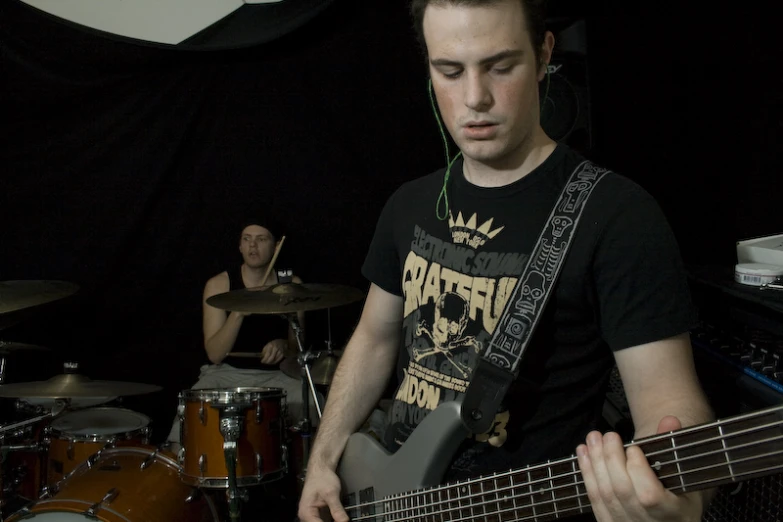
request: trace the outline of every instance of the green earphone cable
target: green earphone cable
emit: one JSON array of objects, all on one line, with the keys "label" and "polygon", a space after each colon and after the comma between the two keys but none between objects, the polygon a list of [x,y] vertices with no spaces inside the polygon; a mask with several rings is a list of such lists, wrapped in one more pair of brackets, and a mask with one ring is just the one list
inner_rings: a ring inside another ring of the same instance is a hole
[{"label": "green earphone cable", "polygon": [[[443,184],[436,206],[436,216],[441,220],[445,220],[448,216],[449,209],[447,190],[447,186],[452,166],[462,153],[461,151],[457,153],[453,159],[450,159],[450,155],[448,141],[444,132],[442,123],[435,105],[432,88],[431,78],[428,82],[428,89],[431,105],[444,145],[445,158],[447,167],[445,172]],[[441,205],[441,201],[445,201],[445,213],[441,217],[439,210]]]}]

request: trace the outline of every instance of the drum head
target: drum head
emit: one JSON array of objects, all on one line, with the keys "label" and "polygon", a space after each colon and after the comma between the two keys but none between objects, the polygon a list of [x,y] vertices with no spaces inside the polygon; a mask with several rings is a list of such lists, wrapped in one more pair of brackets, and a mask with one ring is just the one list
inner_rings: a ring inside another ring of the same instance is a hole
[{"label": "drum head", "polygon": [[184,390],[179,393],[179,398],[187,401],[206,402],[221,404],[235,404],[244,403],[250,401],[281,398],[285,395],[285,391],[281,388],[265,387],[237,387],[235,388],[220,388],[188,389]]},{"label": "drum head", "polygon": [[83,514],[66,512],[47,512],[35,513],[34,519],[37,521],[50,522],[83,522],[87,521],[96,522],[97,518],[91,518]]},{"label": "drum head", "polygon": [[149,417],[135,411],[119,408],[90,408],[83,410],[70,412],[60,416],[51,423],[52,429],[60,433],[76,436],[95,436],[108,435],[132,432],[146,427],[150,421]]}]

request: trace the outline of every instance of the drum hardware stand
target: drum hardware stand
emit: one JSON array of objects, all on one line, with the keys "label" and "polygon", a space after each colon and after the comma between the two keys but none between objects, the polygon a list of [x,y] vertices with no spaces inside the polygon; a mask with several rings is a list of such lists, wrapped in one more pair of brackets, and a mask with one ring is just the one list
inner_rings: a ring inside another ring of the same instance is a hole
[{"label": "drum hardware stand", "polygon": [[233,405],[220,406],[220,431],[224,440],[223,447],[228,475],[229,486],[227,493],[227,498],[229,506],[229,515],[232,522],[240,521],[241,501],[247,501],[247,491],[240,492],[237,486],[236,474],[237,452],[237,442],[240,437],[244,418],[243,411],[247,409],[250,405]]},{"label": "drum hardware stand", "polygon": [[319,419],[323,416],[310,371],[311,362],[319,358],[322,352],[313,353],[312,351],[305,350],[302,344],[302,329],[296,313],[290,313],[286,317],[291,327],[295,333],[297,344],[300,353],[297,359],[306,377],[303,384],[303,396],[304,412],[303,416],[309,421],[309,404],[308,395],[305,391],[307,386],[312,395]]},{"label": "drum hardware stand", "polygon": [[[313,361],[317,360],[325,352],[314,352],[304,349],[302,343],[302,330],[296,313],[289,313],[287,318],[296,335],[297,345],[300,352],[297,360],[301,368],[302,378],[302,399],[303,403],[302,416],[298,423],[292,429],[300,434],[302,441],[302,472],[296,477],[300,484],[304,482],[313,434],[310,416],[310,399],[311,395],[319,419],[322,418],[322,411],[310,369]],[[328,328],[327,353],[332,354],[330,311],[327,307],[328,319]]]},{"label": "drum hardware stand", "polygon": [[38,422],[48,418],[52,418],[60,415],[67,407],[70,399],[57,399],[53,408],[47,413],[15,423],[4,426],[0,426],[0,434]]}]

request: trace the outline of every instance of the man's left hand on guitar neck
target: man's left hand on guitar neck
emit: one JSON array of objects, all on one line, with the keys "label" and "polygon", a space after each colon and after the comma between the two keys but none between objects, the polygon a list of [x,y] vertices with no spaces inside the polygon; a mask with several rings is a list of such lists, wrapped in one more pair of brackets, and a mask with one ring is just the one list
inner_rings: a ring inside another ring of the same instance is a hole
[{"label": "man's left hand on guitar neck", "polygon": [[[591,431],[586,438],[586,443],[577,447],[578,461],[594,514],[598,522],[661,522],[666,521],[699,522],[711,493],[704,491],[697,491],[685,494],[675,494],[665,488],[650,466],[642,450],[633,444],[626,449],[618,433],[610,432],[603,435],[597,431]],[[676,417],[666,416],[659,422],[657,433],[663,433],[682,428],[681,423]]]}]

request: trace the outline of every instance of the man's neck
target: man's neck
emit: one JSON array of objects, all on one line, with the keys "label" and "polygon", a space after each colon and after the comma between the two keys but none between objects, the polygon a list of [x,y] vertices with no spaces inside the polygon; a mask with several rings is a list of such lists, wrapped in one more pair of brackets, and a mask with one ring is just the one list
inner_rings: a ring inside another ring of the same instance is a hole
[{"label": "man's neck", "polygon": [[463,173],[467,181],[477,186],[490,188],[506,186],[526,176],[545,161],[555,149],[557,144],[542,132],[531,142],[523,143],[513,156],[506,161],[491,164],[473,160],[467,157],[464,158],[463,167]]},{"label": "man's neck", "polygon": [[[247,288],[261,286],[269,264],[254,268],[243,263],[241,267],[241,272],[244,283]],[[270,273],[265,284],[270,284],[274,282],[274,274]]]}]

